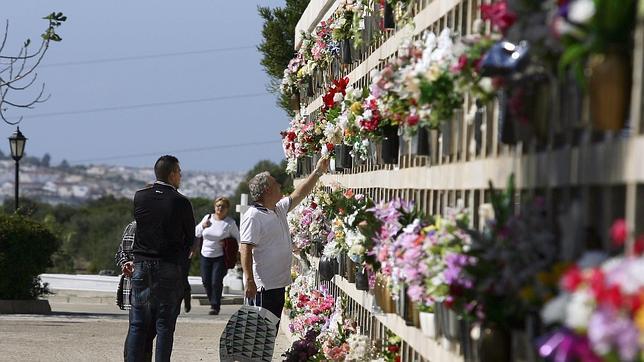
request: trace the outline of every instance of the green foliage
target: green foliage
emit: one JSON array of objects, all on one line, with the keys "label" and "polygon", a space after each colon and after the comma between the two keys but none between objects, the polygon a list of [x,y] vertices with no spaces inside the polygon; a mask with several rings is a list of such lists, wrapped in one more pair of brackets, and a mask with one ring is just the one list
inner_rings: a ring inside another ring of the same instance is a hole
[{"label": "green foliage", "polygon": [[[42,19],[49,20],[49,25],[46,31],[40,36],[46,41],[51,41],[60,42],[62,39],[55,31],[60,25],[68,19],[64,16],[62,12],[53,12],[47,16]],[[30,40],[25,41],[25,47],[29,45]]]},{"label": "green foliage", "polygon": [[271,78],[271,82],[268,88],[273,92],[279,94],[278,104],[289,116],[293,116],[293,112],[290,108],[288,99],[279,93],[279,85],[283,76],[284,69],[287,67],[288,63],[295,55],[295,28],[301,16],[309,3],[309,0],[286,0],[286,4],[283,8],[277,7],[272,9],[268,7],[258,7],[259,16],[265,21],[262,30],[263,40],[257,48],[264,55],[260,63]]},{"label": "green foliage", "polygon": [[47,267],[51,265],[51,255],[59,248],[60,241],[54,234],[41,224],[23,216],[17,215],[0,214],[0,276],[0,299],[35,299],[46,292],[46,287],[40,284],[39,275],[45,271]]}]

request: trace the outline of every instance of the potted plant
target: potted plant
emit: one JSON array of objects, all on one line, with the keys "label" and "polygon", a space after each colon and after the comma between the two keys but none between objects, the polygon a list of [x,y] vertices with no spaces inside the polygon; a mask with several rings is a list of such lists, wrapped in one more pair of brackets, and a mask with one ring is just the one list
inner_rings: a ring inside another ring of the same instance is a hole
[{"label": "potted plant", "polygon": [[585,79],[588,74],[588,92],[590,97],[591,117],[595,128],[601,130],[617,130],[622,129],[627,118],[630,100],[632,35],[635,26],[636,0],[565,0],[559,2],[558,12],[553,21],[553,26],[560,38],[564,48],[559,64],[561,73],[571,67],[581,84],[586,84]]}]

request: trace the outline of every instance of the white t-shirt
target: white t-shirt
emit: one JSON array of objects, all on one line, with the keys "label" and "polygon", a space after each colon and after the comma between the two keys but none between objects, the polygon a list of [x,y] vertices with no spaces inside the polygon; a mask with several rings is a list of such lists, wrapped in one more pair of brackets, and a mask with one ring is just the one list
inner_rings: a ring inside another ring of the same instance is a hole
[{"label": "white t-shirt", "polygon": [[285,287],[291,284],[292,245],[287,220],[287,214],[291,201],[290,197],[285,197],[277,203],[274,211],[261,207],[250,207],[241,218],[240,232],[241,236],[240,242],[253,245],[253,270],[255,283],[258,289],[263,288],[267,290]]},{"label": "white t-shirt", "polygon": [[201,249],[201,256],[212,258],[225,255],[220,241],[226,238],[232,237],[239,241],[240,239],[239,230],[235,222],[232,218],[228,217],[222,220],[218,220],[213,214],[210,218],[211,226],[205,229],[201,226],[205,222],[209,215],[205,215],[203,219],[195,226],[195,237],[203,237],[203,241]]}]

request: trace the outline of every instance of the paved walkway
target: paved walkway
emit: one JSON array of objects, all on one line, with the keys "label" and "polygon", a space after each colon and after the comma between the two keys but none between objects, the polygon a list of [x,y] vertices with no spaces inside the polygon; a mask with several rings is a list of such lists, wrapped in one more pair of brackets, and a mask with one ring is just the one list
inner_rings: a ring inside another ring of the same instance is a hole
[{"label": "paved walkway", "polygon": [[[128,324],[127,312],[119,310],[116,306],[101,304],[80,304],[51,302],[52,315],[0,315],[0,361],[122,361],[123,344]],[[219,339],[229,317],[238,309],[239,305],[224,305],[219,316],[208,316],[209,307],[196,305],[189,314],[182,313],[178,318],[172,357],[172,361],[219,361]],[[291,344],[281,331],[277,339],[273,361],[281,360],[280,356]]]}]

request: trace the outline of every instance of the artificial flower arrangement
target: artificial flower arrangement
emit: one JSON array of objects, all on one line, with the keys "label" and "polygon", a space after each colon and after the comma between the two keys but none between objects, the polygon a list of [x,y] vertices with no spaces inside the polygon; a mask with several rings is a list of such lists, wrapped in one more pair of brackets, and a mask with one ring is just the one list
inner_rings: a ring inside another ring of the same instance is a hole
[{"label": "artificial flower arrangement", "polygon": [[565,48],[559,63],[561,69],[572,67],[580,81],[586,78],[584,71],[587,59],[593,54],[602,53],[609,51],[628,52],[635,22],[635,9],[636,1],[632,0],[559,0],[556,6],[556,14],[552,20],[552,27]]},{"label": "artificial flower arrangement", "polygon": [[551,270],[557,261],[558,253],[558,241],[548,227],[542,200],[538,199],[526,205],[517,216],[513,212],[514,179],[511,175],[506,190],[497,192],[490,184],[491,201],[493,214],[486,222],[482,231],[470,229],[468,225],[458,224],[471,237],[471,244],[460,253],[456,253],[446,256],[446,263],[452,271],[449,295],[450,307],[465,316],[486,324],[494,325],[500,328],[509,328],[521,325],[526,314],[535,307],[520,297],[525,287],[533,285],[540,274],[545,271]]},{"label": "artificial flower arrangement", "polygon": [[340,4],[334,14],[334,21],[331,26],[333,30],[333,37],[335,41],[352,40],[354,48],[358,48],[361,44],[363,40],[362,32],[365,28],[365,20],[367,16],[371,14],[372,10],[369,5],[369,0],[340,0]]},{"label": "artificial flower arrangement", "polygon": [[402,26],[408,25],[408,24],[413,26],[413,19],[412,12],[413,8],[412,5],[413,1],[411,0],[381,0],[381,3],[383,6],[385,1],[393,8],[393,12],[396,22]]},{"label": "artificial flower arrangement", "polygon": [[297,166],[297,159],[306,156],[312,155],[320,150],[320,141],[322,138],[322,131],[317,124],[308,117],[297,114],[291,121],[288,129],[281,132],[283,149],[287,160],[287,172],[294,173]]},{"label": "artificial flower arrangement", "polygon": [[[636,239],[633,255],[621,255],[596,263],[587,263],[587,259],[583,258],[567,269],[560,280],[561,293],[545,305],[541,312],[543,322],[555,328],[539,339],[538,352],[544,358],[561,362],[586,361],[644,361],[644,355],[644,274],[644,235]],[[618,219],[611,228],[611,238],[615,247],[622,247],[628,233],[625,222]]]},{"label": "artificial flower arrangement", "polygon": [[291,308],[289,314],[291,321],[289,328],[299,339],[292,344],[291,348],[282,355],[285,361],[367,361],[378,360],[382,356],[368,337],[359,335],[355,320],[346,315],[346,300],[340,299],[336,300],[323,286],[319,289],[314,287],[314,275],[305,273],[297,277],[294,282],[288,289],[288,297]]},{"label": "artificial flower arrangement", "polygon": [[320,208],[310,195],[306,199],[287,215],[289,229],[293,243],[296,249],[305,252],[310,252],[311,245],[322,245],[326,243],[330,229],[325,215],[321,207]]}]

